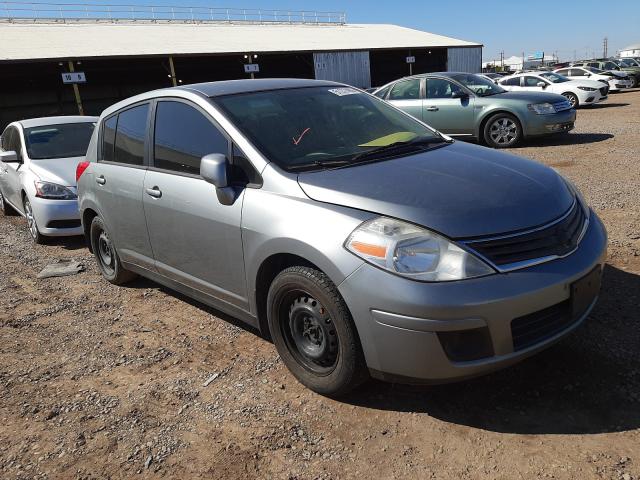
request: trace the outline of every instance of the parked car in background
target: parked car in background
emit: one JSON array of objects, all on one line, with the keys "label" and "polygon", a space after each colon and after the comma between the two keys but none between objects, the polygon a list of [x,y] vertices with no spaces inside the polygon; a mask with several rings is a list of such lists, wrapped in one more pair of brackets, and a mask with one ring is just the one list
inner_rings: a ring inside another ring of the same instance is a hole
[{"label": "parked car in background", "polygon": [[58,117],[37,118],[18,121],[8,125],[2,134],[0,157],[0,206],[5,215],[17,212],[25,217],[31,236],[36,243],[42,243],[47,236],[82,235],[76,192],[76,168],[78,163],[84,159],[97,117],[83,116],[62,116]]},{"label": "parked car in background", "polygon": [[523,138],[570,131],[574,126],[576,113],[564,97],[554,94],[509,93],[490,79],[475,74],[447,72],[443,73],[423,74],[397,80],[377,90],[374,94],[426,123],[436,129],[448,135],[478,139],[495,148],[511,147],[519,143]]},{"label": "parked car in background", "polygon": [[571,80],[563,76],[553,72],[527,72],[503,78],[498,81],[499,85],[510,91],[517,92],[523,91],[557,93],[564,96],[570,103],[572,107],[576,108],[580,106],[595,104],[606,99],[608,95],[608,85],[604,85],[600,82],[588,79],[582,80]]},{"label": "parked car in background", "polygon": [[586,78],[599,81],[609,86],[609,92],[614,92],[626,89],[631,87],[633,83],[627,74],[619,71],[608,71],[608,72],[592,67],[573,67],[569,68],[562,68],[554,71],[556,73],[572,80],[581,80]]},{"label": "parked car in background", "polygon": [[296,79],[256,79],[198,84],[153,91],[116,104],[104,110],[79,173],[78,190],[83,224],[102,274],[111,283],[122,284],[138,273],[246,321],[272,338],[284,364],[300,382],[319,393],[334,396],[343,395],[371,376],[392,381],[444,382],[478,375],[512,364],[551,345],[582,324],[597,300],[606,247],[606,230],[574,186],[549,167],[526,159],[449,139],[391,105],[352,87],[332,82]]},{"label": "parked car in background", "polygon": [[621,71],[627,73],[630,77],[633,83],[632,88],[634,88],[640,85],[640,67],[626,66],[614,60],[608,59],[600,59],[596,60],[585,60],[572,63],[572,66],[587,67],[592,67],[607,71]]}]

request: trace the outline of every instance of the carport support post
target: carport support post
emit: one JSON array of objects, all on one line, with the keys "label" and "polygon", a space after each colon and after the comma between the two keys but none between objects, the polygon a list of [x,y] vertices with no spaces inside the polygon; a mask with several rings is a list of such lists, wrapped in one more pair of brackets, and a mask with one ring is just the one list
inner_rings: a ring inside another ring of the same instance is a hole
[{"label": "carport support post", "polygon": [[[73,87],[75,98],[79,113],[79,115],[84,115],[84,112],[81,99],[78,85],[74,82],[72,86]],[[69,60],[68,65],[70,73],[74,73],[74,68],[73,61]]]},{"label": "carport support post", "polygon": [[170,71],[172,83],[174,87],[177,86],[177,82],[176,77],[175,68],[172,56],[168,56],[169,60]]}]

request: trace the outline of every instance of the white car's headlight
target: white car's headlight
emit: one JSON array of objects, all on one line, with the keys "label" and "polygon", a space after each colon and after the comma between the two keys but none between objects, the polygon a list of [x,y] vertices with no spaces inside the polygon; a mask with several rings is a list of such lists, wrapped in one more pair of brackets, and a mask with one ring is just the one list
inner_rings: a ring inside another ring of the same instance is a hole
[{"label": "white car's headlight", "polygon": [[539,104],[529,104],[528,106],[529,110],[533,111],[537,114],[541,115],[548,114],[552,114],[556,113],[556,110],[554,106],[550,103],[541,103]]},{"label": "white car's headlight", "polygon": [[47,199],[64,200],[69,200],[76,199],[77,195],[71,190],[64,186],[53,183],[37,181],[35,183],[36,193],[36,197]]},{"label": "white car's headlight", "polygon": [[578,86],[577,88],[582,90],[584,91],[588,91],[590,92],[598,90],[595,88],[583,86]]},{"label": "white car's headlight", "polygon": [[496,272],[484,262],[440,235],[412,224],[387,217],[377,217],[362,224],[354,230],[345,243],[346,248],[369,263],[399,275],[422,281],[451,281],[488,275]]}]

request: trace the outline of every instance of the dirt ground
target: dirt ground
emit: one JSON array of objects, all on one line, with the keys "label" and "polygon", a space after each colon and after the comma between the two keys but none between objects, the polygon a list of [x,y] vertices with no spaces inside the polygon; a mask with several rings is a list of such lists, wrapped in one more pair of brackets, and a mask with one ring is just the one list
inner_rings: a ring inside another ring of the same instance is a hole
[{"label": "dirt ground", "polygon": [[[560,344],[512,368],[471,381],[443,386],[417,387],[371,382],[340,402],[321,397],[299,385],[280,362],[274,346],[234,320],[144,279],[123,288],[103,281],[81,239],[56,240],[45,246],[32,246],[22,217],[0,217],[0,478],[136,478],[321,479],[354,478],[515,479],[526,478],[639,480],[640,476],[640,184],[640,90],[611,95],[607,103],[579,111],[576,130],[565,136],[532,141],[512,151],[554,167],[574,181],[606,224],[610,237],[609,258],[600,302],[585,325]],[[86,263],[87,271],[71,277],[37,280],[36,273],[52,260],[73,258]]]}]

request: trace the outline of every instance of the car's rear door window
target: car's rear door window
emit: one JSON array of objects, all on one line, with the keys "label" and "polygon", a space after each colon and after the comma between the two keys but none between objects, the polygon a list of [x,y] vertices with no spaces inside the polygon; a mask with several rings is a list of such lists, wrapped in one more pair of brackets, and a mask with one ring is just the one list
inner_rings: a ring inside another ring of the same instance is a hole
[{"label": "car's rear door window", "polygon": [[144,163],[144,143],[148,118],[149,108],[149,103],[133,107],[123,111],[118,114],[117,125],[115,136],[113,161],[118,163],[142,166]]},{"label": "car's rear door window", "polygon": [[175,101],[158,101],[156,108],[154,142],[154,167],[189,174],[199,175],[201,158],[208,154],[216,153],[229,155],[229,142],[223,133],[202,113],[198,109],[183,102]]},{"label": "car's rear door window", "polygon": [[414,100],[420,98],[420,79],[411,79],[413,80],[402,81],[395,84],[391,89],[388,100]]}]

